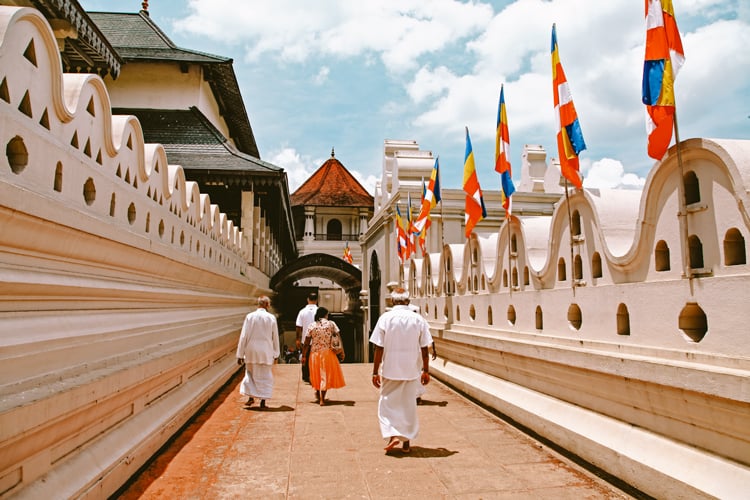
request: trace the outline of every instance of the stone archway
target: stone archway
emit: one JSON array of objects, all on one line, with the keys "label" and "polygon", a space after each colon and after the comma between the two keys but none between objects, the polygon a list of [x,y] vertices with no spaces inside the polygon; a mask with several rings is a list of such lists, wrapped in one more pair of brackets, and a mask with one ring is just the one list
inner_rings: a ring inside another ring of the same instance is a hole
[{"label": "stone archway", "polygon": [[295,283],[302,279],[319,277],[329,280],[342,287],[348,299],[348,310],[331,317],[341,328],[347,354],[347,362],[361,362],[364,358],[362,334],[362,312],[359,301],[359,295],[362,288],[362,274],[360,269],[337,257],[321,253],[315,253],[298,258],[282,268],[271,278],[269,286],[275,293],[273,301],[274,309],[280,313],[280,322],[293,330],[297,312],[304,304],[308,290],[296,287]]}]

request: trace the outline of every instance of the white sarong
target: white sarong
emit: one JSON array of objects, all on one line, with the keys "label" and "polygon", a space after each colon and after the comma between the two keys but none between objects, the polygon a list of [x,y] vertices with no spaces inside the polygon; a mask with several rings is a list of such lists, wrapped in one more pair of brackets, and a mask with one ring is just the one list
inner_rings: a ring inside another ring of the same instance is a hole
[{"label": "white sarong", "polygon": [[419,429],[416,400],[417,390],[420,384],[420,379],[404,380],[393,380],[383,378],[378,407],[378,417],[383,438],[397,437],[403,440],[411,440],[417,437]]},{"label": "white sarong", "polygon": [[270,399],[272,395],[274,379],[272,369],[273,365],[267,364],[245,364],[245,375],[240,388],[240,393],[246,396],[263,399]]}]

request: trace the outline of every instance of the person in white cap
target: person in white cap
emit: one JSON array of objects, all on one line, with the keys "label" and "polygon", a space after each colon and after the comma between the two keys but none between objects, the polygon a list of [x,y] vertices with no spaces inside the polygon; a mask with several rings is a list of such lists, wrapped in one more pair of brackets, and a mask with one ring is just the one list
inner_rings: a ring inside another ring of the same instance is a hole
[{"label": "person in white cap", "polygon": [[419,386],[428,384],[430,379],[428,347],[432,344],[432,338],[427,321],[420,315],[413,312],[409,307],[409,293],[402,288],[395,288],[391,294],[393,308],[381,315],[370,337],[370,341],[375,345],[372,382],[375,387],[380,389],[380,396],[378,406],[378,417],[383,438],[387,440],[385,448],[387,453],[402,443],[402,451],[408,453],[410,449],[410,441],[417,437],[419,430],[416,399]]}]

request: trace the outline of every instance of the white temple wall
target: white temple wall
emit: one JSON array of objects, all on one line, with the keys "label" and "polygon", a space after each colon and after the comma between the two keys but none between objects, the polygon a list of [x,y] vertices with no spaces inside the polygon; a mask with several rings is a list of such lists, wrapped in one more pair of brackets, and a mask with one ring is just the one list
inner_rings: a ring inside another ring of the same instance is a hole
[{"label": "white temple wall", "polygon": [[0,142],[6,149],[0,160],[0,495],[22,498],[98,498],[110,496],[182,426],[237,369],[234,352],[242,321],[257,295],[268,292],[269,276],[247,262],[250,258],[241,233],[195,185],[186,181],[181,167],[169,165],[162,146],[144,144],[139,122],[132,117],[111,116],[109,96],[102,80],[98,76],[61,74],[58,47],[44,16],[32,9],[0,7]]},{"label": "white temple wall", "polygon": [[[747,261],[750,226],[746,185],[750,176],[750,141],[690,140],[681,142],[683,165],[681,174],[675,148],[651,172],[642,193],[611,190],[583,190],[558,199],[550,218],[544,210],[546,199],[533,199],[534,193],[516,192],[525,203],[522,214],[514,210],[510,235],[507,222],[491,234],[492,219],[466,241],[462,231],[446,230],[444,248],[426,258],[414,258],[403,266],[414,303],[430,323],[440,358],[431,364],[431,373],[548,439],[655,497],[741,498],[750,478],[750,342],[747,335],[750,268]],[[386,242],[383,221],[392,219],[387,204],[375,216],[364,243],[366,251],[392,244],[392,260],[379,262],[390,278],[400,266],[395,256],[395,242]],[[700,238],[700,249],[681,230],[679,200],[684,190],[689,201],[686,207],[687,235]],[[443,211],[457,223],[457,201],[443,191]],[[389,205],[406,194],[394,191]],[[670,256],[660,250],[659,241],[665,242]],[[566,277],[560,280],[560,258]]]}]

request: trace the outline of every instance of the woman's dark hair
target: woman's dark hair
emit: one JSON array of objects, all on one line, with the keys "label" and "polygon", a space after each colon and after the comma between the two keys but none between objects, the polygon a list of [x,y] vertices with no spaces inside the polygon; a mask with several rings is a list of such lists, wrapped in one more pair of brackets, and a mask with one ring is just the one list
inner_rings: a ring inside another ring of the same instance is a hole
[{"label": "woman's dark hair", "polygon": [[318,308],[315,314],[314,321],[318,321],[322,318],[323,318],[329,314],[329,311],[324,307],[318,307]]}]

